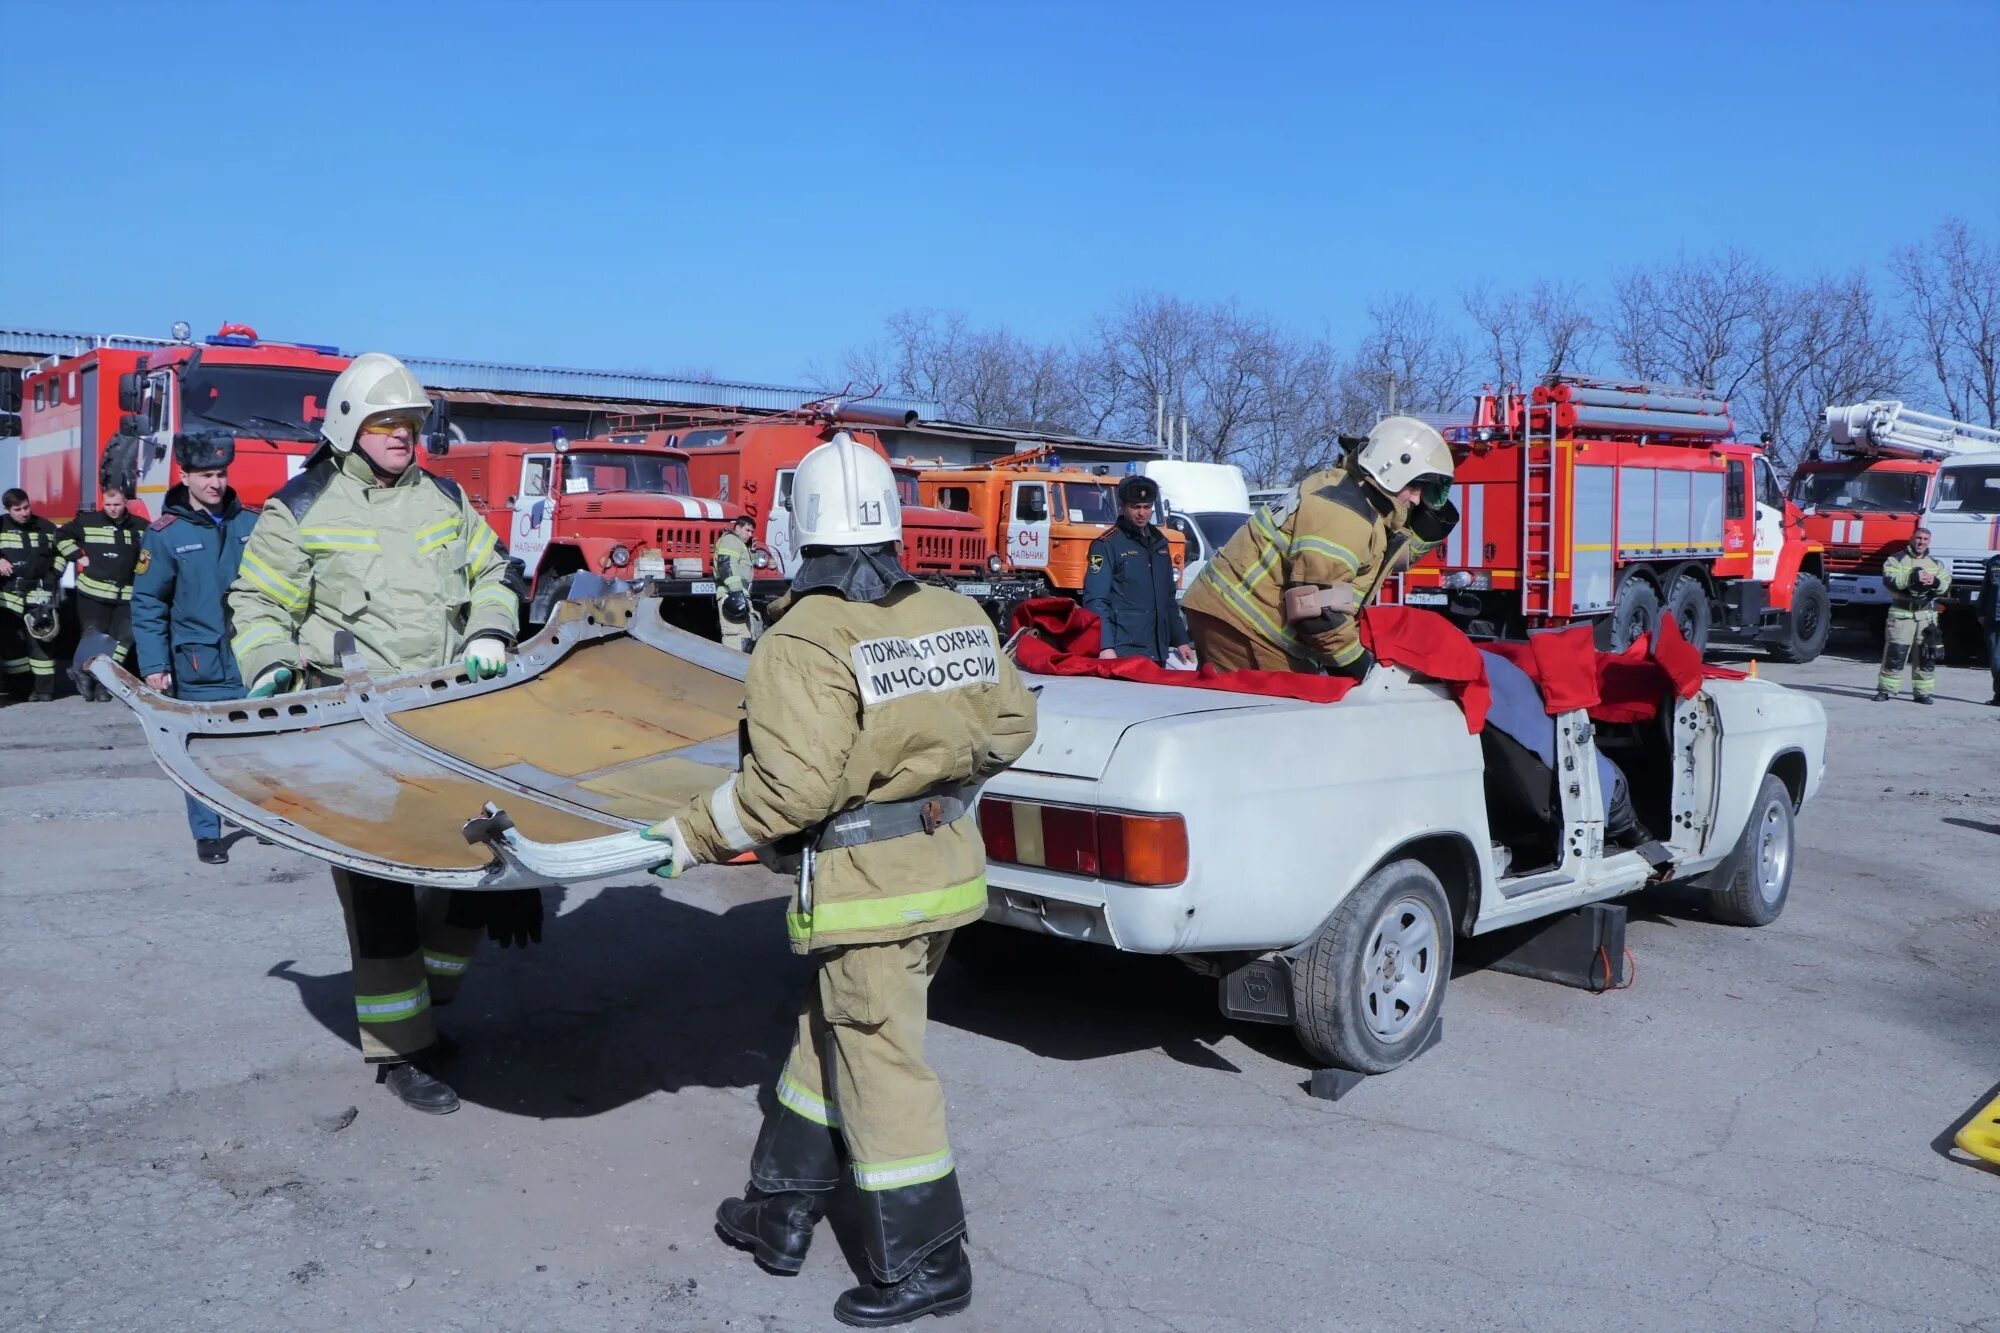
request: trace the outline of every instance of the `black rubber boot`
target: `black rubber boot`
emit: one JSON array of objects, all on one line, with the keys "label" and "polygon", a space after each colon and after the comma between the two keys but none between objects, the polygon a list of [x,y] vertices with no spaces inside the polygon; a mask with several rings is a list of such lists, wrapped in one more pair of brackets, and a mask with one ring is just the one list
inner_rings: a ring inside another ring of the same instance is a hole
[{"label": "black rubber boot", "polygon": [[927,1315],[947,1316],[965,1310],[970,1304],[972,1287],[970,1265],[960,1238],[951,1239],[927,1256],[909,1277],[892,1284],[867,1283],[849,1290],[836,1300],[834,1315],[841,1323],[859,1327],[885,1327],[909,1322]]},{"label": "black rubber boot", "polygon": [[744,1198],[728,1198],[718,1207],[715,1226],[724,1239],[737,1246],[752,1251],[760,1265],[779,1275],[794,1275],[801,1270],[821,1211],[822,1199],[817,1195],[795,1192],[767,1193],[747,1185]]},{"label": "black rubber boot", "polygon": [[1933,701],[1933,697],[1927,694],[1915,696],[1915,702],[1922,705],[1932,705]]},{"label": "black rubber boot", "polygon": [[195,843],[199,861],[208,864],[226,864],[229,860],[226,841],[220,839],[200,839]]},{"label": "black rubber boot", "polygon": [[1887,691],[1878,688],[1872,700],[1876,702],[1889,701],[1892,697]]},{"label": "black rubber boot", "polygon": [[405,1105],[415,1110],[430,1114],[447,1114],[460,1108],[460,1099],[448,1085],[409,1061],[381,1064],[377,1081],[385,1086]]},{"label": "black rubber boot", "polygon": [[54,695],[53,681],[46,677],[37,677],[30,696],[30,702],[40,703],[53,701]]}]

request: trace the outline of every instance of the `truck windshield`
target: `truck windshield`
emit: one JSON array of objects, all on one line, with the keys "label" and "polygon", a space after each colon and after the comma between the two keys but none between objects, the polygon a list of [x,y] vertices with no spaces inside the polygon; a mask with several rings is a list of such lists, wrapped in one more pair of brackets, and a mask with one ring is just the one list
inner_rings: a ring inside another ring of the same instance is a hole
[{"label": "truck windshield", "polygon": [[332,372],[280,367],[197,364],[184,376],[181,387],[183,427],[221,426],[253,437],[309,440],[317,438],[325,411],[324,402],[335,377]]},{"label": "truck windshield", "polygon": [[1921,512],[1929,478],[1921,472],[1888,471],[1856,463],[1852,465],[1813,469],[1799,473],[1794,488],[1794,500],[1803,508],[1833,509],[1872,512]]},{"label": "truck windshield", "polygon": [[1246,524],[1249,518],[1247,514],[1224,512],[1206,512],[1194,514],[1190,516],[1203,534],[1211,548],[1220,550],[1235,533]]},{"label": "truck windshield", "polygon": [[904,506],[920,506],[918,478],[916,474],[897,471],[895,475],[899,503]]},{"label": "truck windshield", "polygon": [[1118,514],[1114,487],[1109,484],[1078,482],[1066,482],[1058,486],[1057,512],[1060,518],[1070,523],[1081,524],[1109,525],[1117,520]]},{"label": "truck windshield", "polygon": [[685,462],[678,457],[646,452],[572,450],[564,456],[562,489],[565,494],[623,492],[686,495],[691,493]]},{"label": "truck windshield", "polygon": [[1981,465],[1945,469],[1940,472],[1938,496],[1934,509],[1940,512],[1979,514],[2000,514],[2000,464]]}]

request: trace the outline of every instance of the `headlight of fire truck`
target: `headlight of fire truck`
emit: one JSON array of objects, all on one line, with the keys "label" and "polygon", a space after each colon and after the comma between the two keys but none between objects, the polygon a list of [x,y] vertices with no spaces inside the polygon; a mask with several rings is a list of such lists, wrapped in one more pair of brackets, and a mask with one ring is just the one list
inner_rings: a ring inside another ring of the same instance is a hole
[{"label": "headlight of fire truck", "polygon": [[667,564],[664,554],[656,548],[645,548],[639,552],[634,565],[634,575],[640,579],[665,579],[667,575]]},{"label": "headlight of fire truck", "polygon": [[775,562],[771,553],[765,547],[759,546],[753,551],[753,567],[757,569],[765,569],[772,568]]},{"label": "headlight of fire truck", "polygon": [[613,566],[622,569],[629,565],[632,557],[629,548],[620,544],[611,548],[608,558]]},{"label": "headlight of fire truck", "polygon": [[997,553],[990,553],[986,560],[986,564],[991,574],[998,575],[1003,571],[1004,563],[1001,556]]}]

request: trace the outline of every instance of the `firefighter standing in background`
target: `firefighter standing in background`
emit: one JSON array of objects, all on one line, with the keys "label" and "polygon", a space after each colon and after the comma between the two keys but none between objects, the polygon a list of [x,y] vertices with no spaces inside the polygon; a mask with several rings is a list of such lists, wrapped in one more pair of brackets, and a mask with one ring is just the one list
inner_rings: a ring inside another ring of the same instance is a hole
[{"label": "firefighter standing in background", "polygon": [[5,513],[0,519],[0,664],[4,665],[7,689],[16,701],[47,702],[53,698],[55,666],[47,645],[54,638],[53,619],[62,566],[58,529],[46,519],[33,514],[28,493],[13,487],[0,496]]},{"label": "firefighter standing in background", "polygon": [[[431,404],[414,376],[395,358],[373,352],[356,358],[329,389],[321,451],[263,507],[231,593],[235,652],[254,698],[337,676],[341,668],[334,636],[346,630],[372,675],[390,675],[460,661],[474,682],[502,675],[517,631],[518,600],[496,535],[453,482],[426,473],[415,463],[418,441]],[[352,957],[361,1052],[395,1096],[416,1110],[442,1114],[458,1108],[457,1095],[427,1067],[437,1039],[431,1006],[449,1002],[468,966],[481,925],[502,945],[540,939],[542,903],[539,891],[419,895],[411,885],[335,868]]]},{"label": "firefighter standing in background", "polygon": [[1929,555],[1930,529],[1918,527],[1906,550],[1884,561],[1884,578],[1893,599],[1887,615],[1884,653],[1879,671],[1875,701],[1889,701],[1900,689],[1902,673],[1906,663],[1912,666],[1912,689],[1916,703],[1932,704],[1935,663],[1930,645],[1938,635],[1937,601],[1950,588],[1950,570]]},{"label": "firefighter standing in background", "polygon": [[1208,564],[1182,601],[1199,660],[1221,669],[1293,670],[1364,678],[1374,658],[1361,643],[1357,618],[1389,576],[1441,544],[1459,519],[1448,495],[1455,463],[1439,431],[1415,418],[1394,416],[1377,423],[1346,465],[1310,475],[1276,504],[1259,510]]},{"label": "firefighter standing in background", "polygon": [[961,1243],[965,1219],[938,1080],[922,1056],[928,990],[954,928],[979,920],[986,907],[984,845],[972,817],[977,785],[1010,765],[1033,742],[1035,705],[976,602],[917,582],[897,562],[901,528],[895,479],[887,462],[842,433],[801,460],[795,480],[792,536],[803,559],[786,603],[751,655],[746,683],[746,751],[733,778],[646,832],[664,843],[663,875],[791,839],[803,844],[803,867],[787,922],[793,949],[819,962],[774,1099],[753,1151],[747,1193],[719,1206],[718,1229],[779,1273],[799,1271],[816,1223],[842,1174],[841,1147],[861,1201],[865,1248],[875,1281],[842,1294],[834,1312],[845,1323],[880,1327],[961,1309],[970,1301],[970,1268]]},{"label": "firefighter standing in background", "polygon": [[[229,646],[227,593],[256,517],[242,508],[226,477],[235,453],[234,439],[223,435],[179,435],[173,447],[183,480],[167,493],[161,516],[145,532],[134,569],[130,619],[139,672],[149,687],[185,700],[202,702],[240,698],[245,691]],[[228,862],[219,814],[188,795],[188,820],[200,861],[213,865]]]},{"label": "firefighter standing in background", "polygon": [[[128,509],[128,493],[121,483],[109,480],[102,485],[99,508],[81,512],[60,530],[59,549],[64,558],[76,566],[76,605],[80,631],[106,634],[115,645],[113,660],[123,666],[132,648],[131,607],[133,583],[146,526]],[[113,696],[91,676],[78,674],[79,687],[85,699],[103,703]]]},{"label": "firefighter standing in background", "polygon": [[1183,665],[1193,665],[1193,648],[1177,596],[1177,576],[1168,539],[1152,521],[1160,492],[1153,478],[1135,474],[1121,479],[1116,491],[1121,513],[1115,525],[1091,542],[1080,603],[1099,617],[1101,628],[1101,658],[1139,657],[1165,665],[1169,659]]},{"label": "firefighter standing in background", "polygon": [[754,533],[754,519],[745,514],[733,520],[728,530],[718,538],[714,550],[714,574],[721,641],[724,646],[743,652],[749,652],[757,633],[756,614],[750,597],[754,566],[750,543]]}]

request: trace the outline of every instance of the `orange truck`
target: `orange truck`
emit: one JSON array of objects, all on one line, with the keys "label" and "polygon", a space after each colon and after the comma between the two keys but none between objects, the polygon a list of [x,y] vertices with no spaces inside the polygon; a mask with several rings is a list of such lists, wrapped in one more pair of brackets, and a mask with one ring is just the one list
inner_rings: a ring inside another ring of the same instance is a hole
[{"label": "orange truck", "polygon": [[[627,581],[660,598],[665,620],[713,639],[718,633],[713,566],[714,545],[742,508],[693,495],[685,451],[629,442],[588,440],[572,443],[557,429],[548,443],[458,442],[433,444],[425,469],[458,483],[520,564],[527,581],[527,618],[532,625],[544,623],[580,573]],[[781,594],[785,585],[769,550],[755,547],[752,599],[760,604]]]},{"label": "orange truck", "polygon": [[[826,404],[810,404],[799,410],[766,417],[689,417],[675,427],[656,417],[617,422],[608,438],[613,442],[684,451],[695,495],[740,507],[756,519],[758,539],[771,555],[776,576],[788,579],[796,570],[800,554],[790,546],[791,484],[799,460],[838,430],[845,430],[859,443],[889,457],[873,425],[907,425],[910,419]],[[920,486],[915,468],[896,467],[903,512],[903,563],[916,576],[984,601],[993,597],[1000,565],[982,524],[969,514],[939,510],[920,500]]]},{"label": "orange truck", "polygon": [[1442,546],[1404,576],[1400,600],[1445,612],[1477,634],[1515,638],[1535,629],[1584,622],[1595,625],[1601,646],[1620,650],[1671,614],[1689,641],[1704,648],[1715,633],[1760,640],[1784,660],[1810,662],[1825,646],[1831,622],[1824,548],[1809,537],[1802,511],[1787,502],[1763,448],[1737,440],[1726,401],[1704,390],[1577,376],[1555,376],[1528,392],[1482,393],[1471,425],[1448,425],[1444,434],[1461,453],[1452,491],[1461,520]]},{"label": "orange truck", "polygon": [[[929,468],[920,473],[919,492],[925,504],[974,516],[995,545],[1003,572],[1025,597],[1053,593],[1081,596],[1090,544],[1118,519],[1117,479],[1104,470],[1063,465],[1053,446],[1042,446],[1022,453],[970,466]],[[1186,540],[1178,531],[1166,530],[1177,578],[1185,567]]]},{"label": "orange truck", "polygon": [[255,509],[297,472],[317,444],[326,393],[350,359],[329,345],[265,341],[250,327],[231,324],[199,343],[185,340],[146,349],[103,346],[74,355],[46,357],[24,371],[21,436],[0,443],[0,483],[26,489],[38,512],[59,522],[100,502],[100,469],[125,417],[136,419],[122,441],[136,453],[137,502],[143,514],[157,515],[167,490],[180,480],[171,445],[177,434],[230,435],[237,445],[230,480],[245,505]]}]

